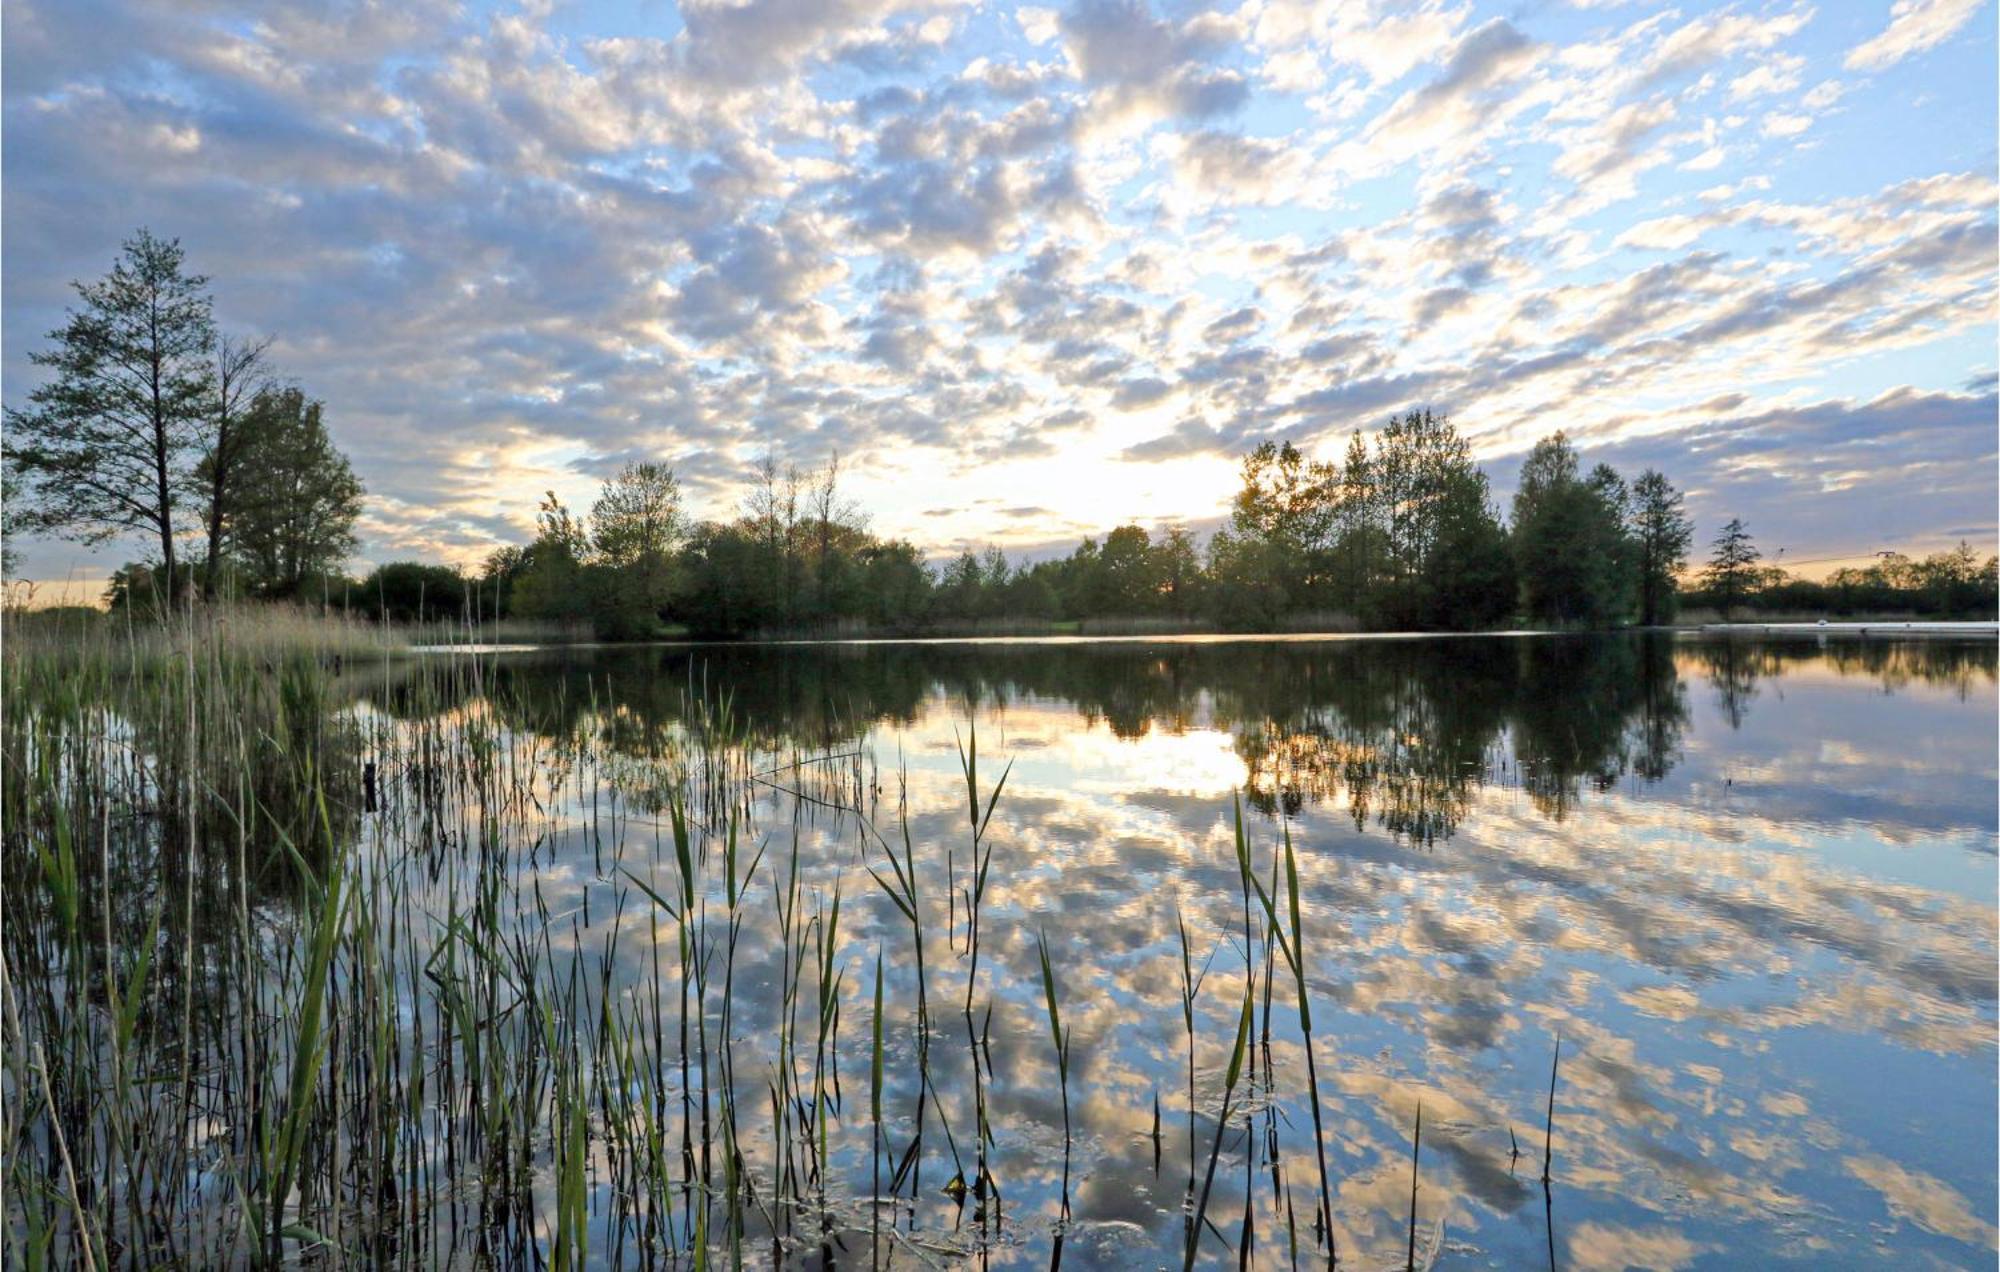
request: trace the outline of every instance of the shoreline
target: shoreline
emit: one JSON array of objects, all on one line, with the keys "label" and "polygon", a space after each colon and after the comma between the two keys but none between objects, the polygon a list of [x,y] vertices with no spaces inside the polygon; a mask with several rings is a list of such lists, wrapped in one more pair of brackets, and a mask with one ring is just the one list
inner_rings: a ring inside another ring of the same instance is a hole
[{"label": "shoreline", "polygon": [[1830,636],[1876,639],[2000,637],[2000,621],[1969,620],[1935,622],[1777,623],[1708,624],[1585,631],[1553,629],[1502,629],[1474,632],[1405,631],[1294,633],[1217,633],[960,635],[883,637],[803,637],[737,640],[672,639],[622,642],[468,642],[406,646],[407,652],[426,654],[471,653],[492,654],[579,650],[661,648],[767,648],[771,647],[1001,645],[1048,646],[1135,644],[1211,645],[1255,643],[1292,644],[1379,641],[1457,640],[1616,635],[1653,632],[1673,635]]}]

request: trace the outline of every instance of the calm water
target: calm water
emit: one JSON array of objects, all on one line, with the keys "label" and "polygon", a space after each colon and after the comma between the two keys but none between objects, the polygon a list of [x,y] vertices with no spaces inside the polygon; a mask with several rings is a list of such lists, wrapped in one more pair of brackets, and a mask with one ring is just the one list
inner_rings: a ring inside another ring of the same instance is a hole
[{"label": "calm water", "polygon": [[[839,928],[845,1104],[832,1134],[850,1187],[868,1196],[867,1024],[878,949],[885,961],[891,1148],[908,1141],[917,1088],[910,1060],[915,983],[909,926],[867,873],[889,871],[863,819],[897,842],[899,791],[928,893],[936,1090],[968,1158],[973,1095],[964,1034],[964,908],[944,885],[967,886],[968,829],[958,741],[976,728],[982,793],[1013,763],[992,824],[976,1004],[991,1000],[991,1171],[1005,1202],[984,1246],[996,1263],[1044,1264],[1060,1214],[1062,1114],[1035,942],[1045,936],[1071,1036],[1073,1153],[1064,1258],[1076,1267],[1177,1264],[1189,1157],[1177,913],[1209,969],[1197,1007],[1199,1101],[1212,1113],[1242,992],[1246,944],[1231,808],[1239,790],[1260,874],[1288,825],[1298,855],[1333,1203],[1344,1263],[1400,1267],[1406,1252],[1413,1121],[1423,1103],[1418,1245],[1444,1267],[1992,1266],[1996,1239],[1996,657],[1993,643],[1719,642],[1632,637],[1220,643],[967,644],[605,650],[500,656],[485,673],[516,700],[548,703],[564,734],[591,740],[589,770],[522,865],[578,949],[596,952],[612,926],[643,924],[620,870],[666,883],[656,820],[642,814],[648,761],[684,739],[690,700],[721,701],[753,735],[749,839],[768,845],[762,892],[796,841],[805,889],[844,894]],[[1275,1085],[1223,1144],[1208,1216],[1234,1243],[1249,1209],[1259,1259],[1284,1264],[1284,1205],[1308,1246],[1317,1180],[1299,1039],[1280,966],[1271,1022]],[[776,1017],[775,922],[766,909],[745,920],[733,1032],[746,1107],[762,1107]],[[937,1252],[972,1246],[971,1215],[938,1192],[956,1168],[934,1128],[925,1143],[914,1243]],[[627,940],[613,981],[619,995],[652,993],[649,957]],[[1550,1061],[1561,1035],[1551,1191],[1540,1185]],[[1212,1234],[1204,1257],[1231,1258]]]},{"label": "calm water", "polygon": [[[249,1263],[244,1197],[280,1197],[267,1232],[308,1265],[546,1267],[566,1235],[588,1233],[588,1266],[676,1266],[698,1242],[755,1266],[1178,1267],[1191,1185],[1213,1164],[1202,1263],[1325,1266],[1316,1231],[1322,1147],[1341,1266],[1471,1268],[1993,1267],[1996,1247],[1996,642],[1713,639],[1634,636],[662,647],[434,654],[258,669],[282,749],[157,708],[60,734],[61,710],[11,717],[20,754],[69,756],[60,782],[15,780],[24,796],[97,787],[86,922],[57,920],[64,868],[43,846],[6,857],[10,1063],[0,1068],[1,1107],[31,1107],[4,1207],[10,1240],[31,1243],[70,1176],[47,1111],[62,1108],[89,1193],[74,1207],[130,1252],[189,1267]],[[1313,1038],[1238,863],[1238,807],[1255,876],[1277,886],[1286,836],[1295,850]],[[99,952],[129,985],[160,955],[121,1085],[92,971]],[[297,1187],[275,1178],[266,1118],[302,1090]],[[23,1055],[54,1055],[57,1095],[22,1105]],[[1220,1119],[1246,989],[1255,1010],[1249,1064]],[[1044,949],[1069,1043],[1067,1098],[1045,1009]],[[973,940],[974,833],[1005,773],[979,852],[991,855]],[[882,1020],[880,1144],[869,1104],[876,992]],[[882,883],[913,878],[924,939]],[[198,744],[222,746],[213,768],[172,768]],[[325,1003],[331,1028],[306,1044],[307,1003]],[[749,885],[730,903],[731,828]],[[1196,977],[1192,1063],[1181,989]],[[673,846],[676,809],[693,825],[685,859]],[[962,762],[976,737],[976,805]],[[277,844],[288,824],[315,860]]]}]

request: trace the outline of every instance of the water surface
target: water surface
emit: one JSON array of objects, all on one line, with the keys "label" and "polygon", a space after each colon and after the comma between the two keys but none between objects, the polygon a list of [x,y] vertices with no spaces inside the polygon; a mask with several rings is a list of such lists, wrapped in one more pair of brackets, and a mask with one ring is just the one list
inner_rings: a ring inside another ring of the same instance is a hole
[{"label": "water surface", "polygon": [[[246,1265],[256,1244],[300,1264],[545,1267],[586,1237],[588,1266],[676,1266],[705,1241],[716,1265],[1178,1267],[1193,1195],[1207,1194],[1201,1263],[1325,1266],[1320,1161],[1342,1267],[1991,1267],[1996,1248],[1996,646],[1994,640],[1729,639],[1657,635],[1398,639],[952,642],[491,651],[241,666],[242,721],[199,720],[154,682],[100,682],[103,704],[10,715],[10,779],[50,825],[90,825],[82,911],[65,910],[73,837],[21,838],[7,858],[10,1093],[44,1092],[16,1144],[9,1235],[73,1257],[78,1213],[128,1256],[184,1266]],[[1286,844],[1294,855],[1310,1040],[1291,979]],[[270,1125],[305,1125],[296,1175],[274,1178]],[[79,1202],[49,1224],[71,1146],[84,1150]],[[113,1036],[112,983],[149,984],[153,987]],[[1289,937],[1281,947],[1245,878],[1239,843]],[[876,994],[882,1033],[880,1133],[871,1101]],[[245,1234],[244,1199],[278,1198],[259,1234]],[[1053,988],[1067,1045],[1066,1085],[1046,1009]],[[1247,994],[1249,1053],[1228,1079]]]},{"label": "water surface", "polygon": [[[777,862],[797,843],[803,881],[824,900],[838,885],[847,1100],[835,1130],[850,1187],[867,1196],[866,1025],[878,949],[886,965],[894,1147],[910,1137],[910,927],[869,876],[906,820],[934,910],[928,954],[937,1094],[964,1142],[973,1098],[962,1019],[968,819],[959,745],[976,731],[982,795],[1012,762],[992,823],[975,1007],[991,1003],[990,1168],[1005,1201],[984,1247],[998,1262],[1044,1263],[1061,1216],[1061,1110],[1036,949],[1046,939],[1071,1035],[1073,1147],[1064,1258],[1102,1267],[1177,1263],[1189,1159],[1178,919],[1209,969],[1197,1010],[1197,1102],[1213,1114],[1249,955],[1261,979],[1268,956],[1256,918],[1248,945],[1231,810],[1238,793],[1260,875],[1288,830],[1298,856],[1329,1171],[1343,1260],[1384,1267],[1405,1257],[1415,1110],[1424,1107],[1417,1228],[1440,1267],[1739,1267],[1753,1264],[1990,1266],[1995,1246],[1995,649],[1992,643],[1522,638],[1405,641],[977,644],[607,649],[504,657],[488,664],[486,690],[536,702],[603,748],[592,781],[678,745],[694,702],[726,702],[756,751],[749,832]],[[1283,1264],[1287,1206],[1304,1249],[1318,1185],[1300,1042],[1279,959],[1269,1047],[1273,1085],[1222,1149],[1208,1216],[1235,1243],[1248,1210],[1258,1256]],[[653,870],[659,834],[639,816],[603,842],[551,840],[534,866],[549,910],[590,914],[579,949],[617,922],[620,869]],[[752,1055],[775,1034],[774,976],[752,951],[776,926],[751,917],[738,970],[735,1046]],[[962,1235],[971,1215],[936,1191],[959,1168],[930,1130],[916,1231]],[[1561,1037],[1550,1190],[1540,1184],[1551,1060]],[[619,993],[648,993],[646,958],[631,943]],[[761,1091],[763,1071],[738,1056],[739,1083]],[[1206,1165],[1210,1123],[1200,1121],[1194,1158]]]}]

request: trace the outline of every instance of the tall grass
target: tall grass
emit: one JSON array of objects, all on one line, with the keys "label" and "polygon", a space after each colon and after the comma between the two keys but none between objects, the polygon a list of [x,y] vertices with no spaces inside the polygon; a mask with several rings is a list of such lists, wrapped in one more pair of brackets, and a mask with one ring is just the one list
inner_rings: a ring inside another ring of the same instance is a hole
[{"label": "tall grass", "polygon": [[[1056,1261],[1104,1148],[1073,1123],[1075,1062],[1102,986],[1084,986],[1037,940],[1035,971],[1013,965],[991,887],[1018,867],[997,833],[1012,767],[985,786],[977,731],[959,749],[965,829],[936,845],[917,836],[906,777],[885,813],[863,759],[757,748],[726,693],[690,680],[678,725],[637,755],[614,753],[617,687],[592,681],[577,696],[531,696],[490,657],[459,651],[407,659],[369,628],[291,629],[289,617],[255,630],[213,621],[6,647],[0,725],[0,906],[7,1246],[25,1267],[222,1266],[316,1262],[381,1266],[738,1266],[857,1260],[866,1241],[871,1267],[993,1252],[1022,1239],[1005,1221],[997,1160],[1020,1139],[997,1115],[1030,1093],[994,1054],[1038,999],[1053,1054],[1063,1139],[1051,1257]],[[1297,1020],[1319,1171],[1315,1227],[1333,1261],[1334,1211],[1298,860],[1288,832],[1261,879],[1238,805],[1244,971],[1225,1065],[1203,1076],[1199,1025],[1216,953],[1197,957],[1196,921],[1175,914],[1187,1081],[1183,1267],[1211,1252],[1220,1157],[1241,1135],[1246,1154],[1238,1260],[1252,1256],[1253,1209],[1292,1221],[1279,1155],[1274,1015]],[[867,1111],[843,1091],[843,1017],[866,1011]],[[967,1049],[934,1047],[933,991],[958,999]],[[834,842],[853,842],[875,892],[846,895],[848,860],[811,858]],[[791,823],[760,824],[756,792],[776,792]],[[848,973],[865,941],[876,946],[872,983]],[[1272,1006],[1281,958],[1294,1002]],[[1267,1149],[1259,1160],[1251,1122],[1262,1108]],[[1157,1172],[1162,1140],[1156,1087],[1152,1139]],[[925,1187],[925,1161],[951,1175]]]}]

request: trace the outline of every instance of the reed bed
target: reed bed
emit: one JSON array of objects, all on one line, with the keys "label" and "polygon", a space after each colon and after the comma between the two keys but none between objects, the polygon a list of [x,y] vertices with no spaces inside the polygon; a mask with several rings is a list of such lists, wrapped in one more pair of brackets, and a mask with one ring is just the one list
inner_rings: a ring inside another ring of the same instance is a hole
[{"label": "reed bed", "polygon": [[[901,775],[885,777],[862,750],[780,754],[756,744],[723,688],[691,681],[676,726],[629,748],[613,685],[590,685],[586,703],[531,698],[479,653],[402,654],[364,629],[247,632],[193,621],[175,629],[9,645],[0,733],[4,1165],[9,1266],[703,1267],[1061,1262],[1092,1161],[1126,1149],[1077,1134],[1072,1099],[1089,1088],[1090,1054],[1072,1050],[1076,986],[1042,937],[1026,977],[1000,957],[1023,933],[994,926],[989,883],[1025,866],[995,841],[1010,769],[986,786],[976,731],[960,747],[966,822],[962,839],[922,843]],[[1261,1223],[1269,1262],[1334,1267],[1341,1257],[1333,1120],[1323,1115],[1299,862],[1287,832],[1262,863],[1237,808],[1240,928],[1199,938],[1177,917],[1186,1135],[1181,1264],[1254,1260]],[[1016,1149],[1038,1132],[999,1119],[1039,1095],[1061,1109],[1044,1173]],[[1280,1108],[1310,1105],[1311,1173],[1295,1184],[1280,1137],[1306,1131]],[[995,1035],[1042,1040],[1015,1070],[995,1066]],[[1238,1161],[1242,1216],[1232,1236],[1214,1216]],[[1301,1071],[1275,1061],[1277,1032],[1304,1044]],[[954,1046],[934,1004],[955,1000],[964,1039]],[[1150,1150],[1157,1173],[1165,1144],[1156,1089]],[[1407,1257],[1417,1262],[1414,1146]],[[1230,1038],[1203,1035],[1210,1012],[1230,1021]]]}]

